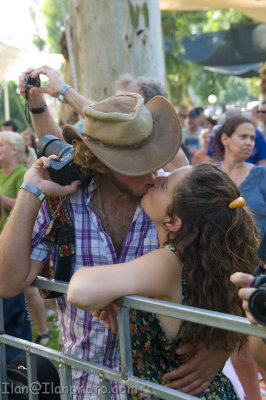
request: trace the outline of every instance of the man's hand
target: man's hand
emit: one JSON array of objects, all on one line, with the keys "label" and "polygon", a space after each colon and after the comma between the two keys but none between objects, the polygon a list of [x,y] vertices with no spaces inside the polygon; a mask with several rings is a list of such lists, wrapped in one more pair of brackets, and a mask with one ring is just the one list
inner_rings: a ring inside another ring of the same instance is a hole
[{"label": "man's hand", "polygon": [[28,68],[26,72],[23,72],[19,79],[19,86],[20,92],[25,99],[26,95],[26,85],[24,82],[25,74],[29,72],[32,78],[37,78],[37,76],[42,74],[48,77],[48,86],[35,87],[31,88],[28,92],[29,96],[30,105],[33,106],[32,102],[34,102],[34,108],[36,99],[42,97],[43,93],[46,93],[53,97],[57,98],[59,94],[61,88],[64,83],[64,80],[61,73],[59,71],[55,70],[48,66],[43,66],[38,69]]},{"label": "man's hand", "polygon": [[70,185],[62,186],[52,181],[48,170],[49,166],[49,160],[52,159],[58,160],[58,156],[53,155],[48,158],[42,157],[35,162],[29,170],[25,173],[24,178],[24,182],[29,182],[36,186],[40,189],[49,197],[60,197],[68,195],[76,192],[80,183],[81,182],[77,180],[72,182]]},{"label": "man's hand", "polygon": [[[31,108],[39,108],[43,106],[45,102],[42,91],[36,91],[32,90],[33,88],[29,90],[28,91],[28,97]],[[27,70],[22,73],[19,77],[19,85],[18,85],[21,95],[26,99],[27,86],[25,83],[25,77],[28,73],[32,74],[34,70],[33,67],[29,67]]]},{"label": "man's hand", "polygon": [[91,310],[91,314],[95,317],[102,321],[106,329],[111,329],[113,334],[116,334],[117,332],[118,325],[117,320],[117,307],[111,303],[103,309],[97,310]]},{"label": "man's hand", "polygon": [[[230,353],[221,350],[207,349],[202,343],[198,348],[198,349],[195,355],[186,362],[181,365],[178,369],[164,375],[163,377],[163,381],[170,381],[166,386],[195,396],[203,392],[210,384],[218,372],[222,370],[226,361],[230,357]],[[188,345],[184,345],[177,349],[176,353],[179,355],[183,355],[187,353],[190,346]]]},{"label": "man's hand", "polygon": [[252,275],[239,272],[235,272],[237,273],[232,274],[230,278],[231,282],[238,286],[242,287],[239,291],[239,296],[242,300],[242,306],[245,312],[247,317],[251,323],[257,325],[258,323],[253,317],[250,312],[248,305],[248,302],[249,298],[253,292],[257,290],[256,288],[251,288],[250,286],[254,280],[256,278]]}]

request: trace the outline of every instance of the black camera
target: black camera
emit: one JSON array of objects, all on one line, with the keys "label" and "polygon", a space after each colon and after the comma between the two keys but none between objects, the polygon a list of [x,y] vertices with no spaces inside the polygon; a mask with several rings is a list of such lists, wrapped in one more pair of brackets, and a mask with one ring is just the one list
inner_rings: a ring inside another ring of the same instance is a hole
[{"label": "black camera", "polygon": [[27,86],[27,88],[28,90],[32,88],[33,87],[40,87],[41,85],[41,83],[39,75],[35,78],[32,78],[30,74],[29,73],[25,75],[24,81]]},{"label": "black camera", "polygon": [[59,184],[64,186],[70,184],[75,180],[80,180],[82,184],[88,184],[91,178],[86,178],[77,165],[73,162],[73,156],[74,150],[72,145],[68,144],[62,140],[52,135],[46,135],[39,139],[37,145],[39,158],[43,156],[48,157],[51,155],[56,155],[60,158],[57,160],[49,159],[49,172],[51,177],[53,181]]},{"label": "black camera", "polygon": [[263,325],[266,325],[266,272],[264,268],[262,267],[257,267],[254,272],[255,276],[255,280],[250,287],[254,287],[258,289],[250,296],[249,301],[249,308],[252,315],[256,321]]}]

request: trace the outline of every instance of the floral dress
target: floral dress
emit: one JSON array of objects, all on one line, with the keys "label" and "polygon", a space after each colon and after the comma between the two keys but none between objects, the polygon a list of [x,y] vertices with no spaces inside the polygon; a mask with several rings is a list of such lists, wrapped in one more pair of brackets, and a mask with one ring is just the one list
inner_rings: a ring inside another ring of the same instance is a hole
[{"label": "floral dress", "polygon": [[[137,310],[130,310],[130,324],[133,366],[134,376],[151,381],[155,383],[162,384],[162,376],[167,373],[178,368],[181,364],[174,350],[181,344],[181,339],[180,335],[182,327],[182,322],[176,337],[170,341],[167,340],[160,322],[154,314]],[[235,393],[231,382],[221,371],[216,376],[207,389],[197,397],[207,400],[240,400],[236,393]],[[182,267],[182,304],[187,304],[186,291],[186,285],[184,277],[184,267]],[[141,399],[143,395],[139,392],[129,396],[131,400]],[[176,254],[175,245],[163,246],[168,248]]]}]

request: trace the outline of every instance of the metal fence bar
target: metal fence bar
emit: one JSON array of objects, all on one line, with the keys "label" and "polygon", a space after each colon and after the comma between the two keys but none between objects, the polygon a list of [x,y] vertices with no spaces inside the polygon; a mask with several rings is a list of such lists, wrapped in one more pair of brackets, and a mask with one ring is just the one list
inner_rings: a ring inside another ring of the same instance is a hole
[{"label": "metal fence bar", "polygon": [[[126,296],[121,299],[115,301],[114,304],[121,306],[125,306],[129,308],[134,308],[139,310],[151,312],[177,318],[210,326],[214,326],[222,329],[240,332],[249,335],[257,336],[266,339],[266,329],[261,326],[257,326],[250,324],[247,318],[240,317],[208,310],[192,307],[166,302],[158,300],[145,298],[138,296]],[[45,278],[41,278],[37,277],[33,284],[34,286],[57,291],[66,294],[68,285],[59,281],[56,281],[56,286],[54,286],[52,280]]]},{"label": "metal fence bar", "polygon": [[34,286],[38,288],[41,288],[58,292],[65,294],[67,293],[68,285],[66,282],[52,279],[50,279],[38,276],[34,281],[32,284],[32,286]]},{"label": "metal fence bar", "polygon": [[100,388],[99,386],[100,392],[100,396],[101,400],[107,400],[111,399],[111,388],[110,381],[107,379],[105,379],[103,374],[100,374],[99,376],[99,380]]},{"label": "metal fence bar", "polygon": [[265,327],[252,325],[247,318],[222,313],[198,308],[171,303],[153,299],[136,296],[126,296],[114,302],[114,303],[121,306],[123,305],[127,307],[154,313],[182,319],[193,322],[231,331],[235,331],[259,337],[266,338],[266,331]]},{"label": "metal fence bar", "polygon": [[129,316],[128,309],[124,307],[118,307],[118,323],[119,329],[118,331],[119,335],[120,351],[121,361],[121,365],[122,377],[127,380],[128,375],[131,376],[133,375],[132,353],[131,351],[130,328]]},{"label": "metal fence bar", "polygon": [[38,392],[40,389],[40,385],[38,381],[37,383],[37,370],[36,355],[31,353],[29,348],[27,346],[26,351],[27,372],[28,388],[28,396],[29,400],[37,400],[39,399]]},{"label": "metal fence bar", "polygon": [[65,364],[61,357],[60,367],[61,375],[61,399],[64,400],[72,400],[73,396],[72,376],[71,367],[71,366]]},{"label": "metal fence bar", "polygon": [[[30,359],[29,366],[31,366],[34,355],[38,354],[53,360],[61,362],[62,368],[62,375],[61,384],[68,388],[72,387],[71,376],[71,367],[90,372],[99,376],[100,382],[100,392],[101,400],[106,400],[110,398],[111,389],[110,385],[110,381],[116,381],[122,388],[126,386],[130,390],[138,390],[142,392],[149,398],[155,396],[167,400],[192,400],[197,398],[172,389],[137,378],[133,376],[129,323],[128,309],[133,308],[154,313],[182,319],[227,330],[240,332],[264,338],[266,338],[266,330],[264,327],[251,325],[246,318],[239,317],[207,310],[201,309],[169,303],[158,300],[144,298],[136,296],[127,296],[114,302],[119,306],[118,313],[119,334],[121,351],[122,373],[103,366],[99,366],[72,356],[68,356],[60,352],[20,339],[4,334],[0,335],[0,351],[6,344],[14,346],[28,351]],[[45,278],[37,278],[34,283],[34,286],[57,291],[66,294],[68,285],[59,281],[52,281]],[[1,327],[3,326],[3,311],[0,310],[0,333],[2,333]],[[62,399],[69,400],[72,398],[70,389]],[[2,382],[6,382],[6,376],[3,376],[1,367],[0,376]],[[34,375],[30,372],[29,384],[33,381]],[[0,400],[7,400],[1,394]],[[30,399],[34,400],[34,396]]]},{"label": "metal fence bar", "polygon": [[98,366],[92,363],[85,361],[73,356],[68,356],[58,351],[24,340],[15,338],[5,334],[0,336],[0,342],[10,345],[14,345],[22,350],[30,349],[31,353],[40,355],[48,358],[52,360],[62,362],[77,369],[87,371],[94,374],[102,376],[110,381],[114,381],[123,386],[127,386],[130,388],[134,388],[140,391],[144,391],[160,398],[168,400],[196,400],[197,398],[157,384],[134,377],[129,376],[127,380],[123,380],[121,372],[102,366]]}]

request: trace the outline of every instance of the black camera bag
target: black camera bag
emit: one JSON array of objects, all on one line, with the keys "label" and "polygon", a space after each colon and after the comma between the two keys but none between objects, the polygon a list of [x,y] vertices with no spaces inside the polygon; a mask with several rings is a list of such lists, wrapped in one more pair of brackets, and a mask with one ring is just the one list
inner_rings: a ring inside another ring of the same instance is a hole
[{"label": "black camera bag", "polygon": [[[13,359],[7,366],[7,384],[4,390],[8,392],[8,400],[28,400],[29,396],[28,395],[27,368],[25,352],[21,352],[18,356]],[[53,363],[47,358],[38,355],[36,356],[37,374],[37,378],[39,385],[38,396],[39,400],[60,400],[59,390],[54,388],[60,388],[60,381],[58,372]]]}]

